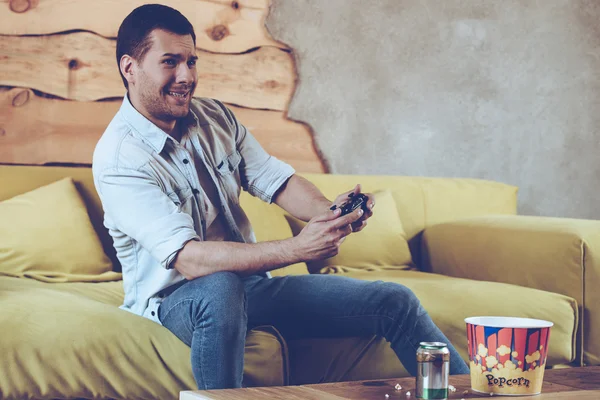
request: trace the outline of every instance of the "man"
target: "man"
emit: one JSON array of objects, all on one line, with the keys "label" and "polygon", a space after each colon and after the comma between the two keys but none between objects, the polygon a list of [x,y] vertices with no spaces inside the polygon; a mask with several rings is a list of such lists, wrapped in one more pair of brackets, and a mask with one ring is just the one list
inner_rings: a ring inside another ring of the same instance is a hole
[{"label": "man", "polygon": [[[258,325],[270,324],[277,327],[286,337],[347,336],[379,334],[387,339],[403,364],[412,374],[416,373],[415,353],[420,341],[447,341],[409,289],[393,283],[369,282],[328,275],[314,275],[270,278],[266,272],[297,262],[323,259],[335,255],[346,236],[363,229],[372,213],[373,197],[369,196],[367,213],[361,210],[342,216],[313,184],[295,174],[290,166],[268,155],[248,131],[221,102],[205,98],[191,99],[197,84],[195,33],[189,21],[175,9],[159,5],[143,5],[125,18],[119,30],[117,42],[117,62],[127,93],[119,110],[97,145],[93,161],[94,180],[105,210],[105,224],[111,234],[123,269],[125,298],[122,308],[162,324],[190,347],[193,373],[199,389],[232,388],[241,387],[245,338],[247,331]],[[241,188],[265,201],[274,203],[308,224],[296,237],[279,241],[256,243],[250,224],[239,204],[238,198]],[[451,373],[467,373],[467,367],[451,346]],[[349,192],[340,195],[333,203],[339,206]]]}]

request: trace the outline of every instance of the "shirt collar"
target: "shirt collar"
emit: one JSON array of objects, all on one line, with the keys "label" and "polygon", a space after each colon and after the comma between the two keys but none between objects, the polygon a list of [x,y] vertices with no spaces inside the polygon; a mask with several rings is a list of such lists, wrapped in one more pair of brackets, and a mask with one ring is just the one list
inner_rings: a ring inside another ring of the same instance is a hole
[{"label": "shirt collar", "polygon": [[[126,93],[119,111],[122,116],[132,127],[134,131],[139,137],[142,140],[148,144],[158,153],[162,152],[168,139],[175,141],[171,136],[167,134],[144,116],[132,105],[128,97]],[[191,110],[185,120],[184,136],[191,125],[197,125],[197,118]]]}]

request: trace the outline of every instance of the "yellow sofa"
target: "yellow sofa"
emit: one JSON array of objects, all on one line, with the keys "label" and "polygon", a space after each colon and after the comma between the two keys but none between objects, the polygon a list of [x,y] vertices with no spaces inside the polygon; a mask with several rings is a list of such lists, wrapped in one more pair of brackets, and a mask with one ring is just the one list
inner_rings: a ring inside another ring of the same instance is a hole
[{"label": "yellow sofa", "polygon": [[[555,323],[550,337],[548,365],[600,364],[600,295],[596,289],[600,274],[600,221],[516,216],[517,187],[483,180],[463,179],[303,174],[331,198],[361,182],[364,191],[377,192],[375,215],[364,231],[347,239],[336,258],[310,265],[298,264],[274,271],[273,275],[316,273],[336,273],[361,279],[395,281],[413,289],[431,316],[466,359],[467,355],[465,316],[500,315],[546,319]],[[119,309],[123,296],[122,282],[118,279],[101,282],[48,282],[26,276],[7,276],[0,261],[0,324],[3,333],[0,342],[0,393],[3,398],[80,398],[157,399],[176,398],[180,390],[194,389],[189,349],[166,329],[150,321]],[[407,376],[386,341],[375,337],[325,339],[285,340],[274,327],[264,326],[249,332],[246,347],[244,384],[248,386],[282,385]],[[115,270],[119,270],[109,236],[102,223],[102,208],[92,183],[91,168],[0,166],[0,202],[70,176],[86,204],[89,218]],[[244,193],[241,200],[260,240],[282,239],[298,232],[303,225],[275,206],[270,206]],[[0,230],[11,230],[6,221],[0,221]]]}]

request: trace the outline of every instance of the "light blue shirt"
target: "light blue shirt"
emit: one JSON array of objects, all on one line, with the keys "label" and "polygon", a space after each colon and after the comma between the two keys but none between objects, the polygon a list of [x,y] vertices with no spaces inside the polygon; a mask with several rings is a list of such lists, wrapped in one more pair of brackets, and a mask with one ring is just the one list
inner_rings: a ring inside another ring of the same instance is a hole
[{"label": "light blue shirt", "polygon": [[[182,140],[189,140],[188,146],[183,146],[139,113],[125,96],[122,105],[97,144],[93,158],[93,170],[94,182],[104,209],[104,224],[111,234],[122,267],[125,296],[121,308],[160,323],[157,311],[162,300],[184,277],[171,265],[179,250],[190,240],[204,240],[206,234],[205,197],[192,159],[201,159],[216,187],[229,237],[236,242],[255,243],[256,239],[249,221],[239,203],[239,196],[242,189],[270,204],[275,193],[287,179],[296,172],[291,166],[267,154],[247,129],[237,121],[232,112],[217,100],[199,98],[192,101],[189,114],[184,120],[186,128]],[[197,154],[189,154],[191,149]]]}]

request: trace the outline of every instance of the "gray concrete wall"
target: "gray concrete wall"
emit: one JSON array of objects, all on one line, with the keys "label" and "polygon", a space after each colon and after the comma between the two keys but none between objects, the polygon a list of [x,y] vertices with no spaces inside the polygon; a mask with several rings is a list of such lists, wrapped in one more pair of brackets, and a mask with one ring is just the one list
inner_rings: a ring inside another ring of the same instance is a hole
[{"label": "gray concrete wall", "polygon": [[267,26],[272,35],[293,48],[298,63],[299,85],[289,109],[289,117],[306,122],[314,129],[317,146],[329,164],[332,173],[409,175],[486,178],[520,186],[519,212],[523,214],[578,217],[600,219],[599,185],[600,167],[599,149],[600,111],[600,0],[273,0]]}]

